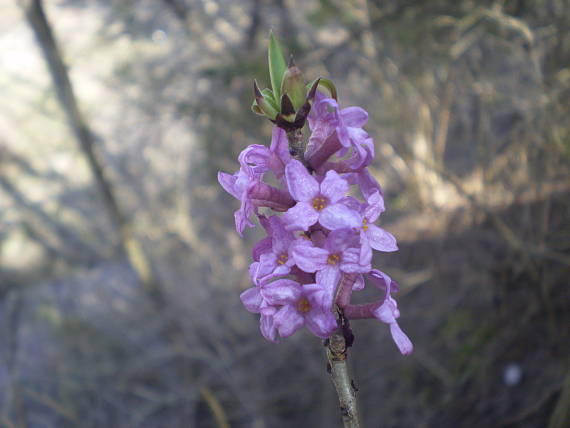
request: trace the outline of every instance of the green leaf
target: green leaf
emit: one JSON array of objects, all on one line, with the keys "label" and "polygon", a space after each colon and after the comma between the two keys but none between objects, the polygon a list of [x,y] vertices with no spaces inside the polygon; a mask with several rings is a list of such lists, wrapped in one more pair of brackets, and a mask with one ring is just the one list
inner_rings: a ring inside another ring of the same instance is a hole
[{"label": "green leaf", "polygon": [[255,102],[257,106],[265,115],[271,119],[275,119],[278,113],[278,109],[275,109],[259,89],[256,81],[254,79],[254,92]]},{"label": "green leaf", "polygon": [[264,113],[257,104],[258,103],[254,100],[252,104],[251,109],[254,113],[264,116],[265,115]]},{"label": "green leaf", "polygon": [[281,97],[281,93],[280,93],[283,76],[286,69],[286,63],[279,43],[274,36],[272,31],[270,31],[268,53],[268,60],[271,83],[275,101],[280,103]]},{"label": "green leaf", "polygon": [[279,105],[278,105],[276,100],[275,100],[273,92],[268,88],[264,88],[266,89],[261,90],[261,92],[265,100],[268,101],[275,110],[279,111]]},{"label": "green leaf", "polygon": [[[319,82],[318,86],[321,86],[325,88],[330,94],[333,99],[337,100],[337,91],[335,86],[331,80],[330,79],[322,78],[318,78]],[[314,80],[314,81],[307,85],[306,84],[306,89],[309,90],[314,84],[317,79]]]}]

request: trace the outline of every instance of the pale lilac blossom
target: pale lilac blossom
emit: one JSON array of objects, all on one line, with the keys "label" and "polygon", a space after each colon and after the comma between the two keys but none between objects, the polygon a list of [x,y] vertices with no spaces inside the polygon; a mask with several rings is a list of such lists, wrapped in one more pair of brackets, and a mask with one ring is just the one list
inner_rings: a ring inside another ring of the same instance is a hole
[{"label": "pale lilac blossom", "polygon": [[302,327],[305,326],[315,335],[322,338],[328,338],[337,327],[336,319],[332,314],[328,297],[328,292],[321,286],[317,284],[304,284],[301,289],[301,294],[295,298],[286,298],[281,300],[283,304],[281,308],[273,317],[275,326],[280,336],[285,338],[290,336]]},{"label": "pale lilac blossom", "polygon": [[328,171],[320,184],[298,160],[292,160],[286,165],[285,174],[289,191],[297,204],[286,212],[283,217],[287,230],[301,230],[306,231],[311,226],[318,222],[326,228],[332,230],[342,227],[356,227],[359,223],[359,215],[341,202],[347,193],[349,188],[347,181],[334,171]]}]

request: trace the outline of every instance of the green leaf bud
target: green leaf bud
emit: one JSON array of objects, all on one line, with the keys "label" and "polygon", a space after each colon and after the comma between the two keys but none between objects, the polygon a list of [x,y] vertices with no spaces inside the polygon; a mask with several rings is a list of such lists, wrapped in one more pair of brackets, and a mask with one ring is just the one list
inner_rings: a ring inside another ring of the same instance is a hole
[{"label": "green leaf bud", "polygon": [[256,81],[254,79],[254,90],[255,102],[258,107],[265,115],[271,119],[275,119],[278,113],[277,109],[273,107],[271,102],[267,99],[270,97],[266,92],[266,96],[260,91]]},{"label": "green leaf bud", "polygon": [[276,101],[280,100],[281,96],[281,87],[284,73],[286,69],[286,63],[279,43],[274,36],[272,31],[270,31],[268,53],[268,60],[270,77],[273,93]]},{"label": "green leaf bud", "polygon": [[304,103],[306,93],[304,79],[301,71],[295,64],[292,55],[291,57],[288,66],[284,74],[281,89],[281,94],[287,94],[292,102],[295,110],[299,109]]}]

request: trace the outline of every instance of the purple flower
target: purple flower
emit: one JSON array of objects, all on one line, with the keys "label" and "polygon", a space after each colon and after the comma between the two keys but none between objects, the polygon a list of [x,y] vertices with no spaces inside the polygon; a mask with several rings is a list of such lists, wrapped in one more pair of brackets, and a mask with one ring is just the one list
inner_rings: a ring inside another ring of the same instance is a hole
[{"label": "purple flower", "polygon": [[[330,233],[324,242],[323,248],[311,246],[306,246],[294,248],[292,252],[296,263],[299,268],[306,272],[317,272],[316,279],[317,283],[322,285],[329,294],[329,298],[331,302],[337,285],[342,273],[365,273],[370,271],[371,267],[369,264],[364,266],[360,264],[360,251],[357,237],[351,229],[338,229]],[[356,287],[361,287],[359,283]]]},{"label": "purple flower", "polygon": [[257,212],[258,207],[269,207],[279,211],[285,211],[295,203],[286,192],[268,185],[261,181],[264,175],[269,169],[273,155],[266,147],[258,145],[251,145],[242,151],[239,158],[241,168],[232,175],[222,172],[218,172],[218,181],[225,190],[241,202],[241,206],[234,214],[237,232],[242,236],[245,228],[256,226],[249,218]]},{"label": "purple flower", "polygon": [[248,289],[241,293],[240,298],[245,307],[249,312],[256,313],[260,313],[264,315],[274,315],[283,301],[295,300],[300,297],[301,289],[300,284],[295,281],[288,279],[279,279],[272,282],[257,282],[257,285]]},{"label": "purple flower", "polygon": [[298,202],[282,216],[288,230],[306,230],[317,222],[328,229],[332,230],[344,227],[356,227],[360,225],[358,213],[351,210],[339,201],[345,197],[349,187],[348,183],[334,171],[329,171],[321,183],[316,180],[298,160],[290,160],[285,169],[285,174],[289,191],[292,197]]},{"label": "purple flower", "polygon": [[[293,125],[287,125],[280,116],[276,118],[270,147],[254,144],[245,148],[239,155],[239,170],[232,175],[220,171],[218,179],[223,188],[240,201],[240,208],[234,213],[236,229],[241,236],[246,227],[254,227],[253,216],[257,216],[267,235],[252,248],[253,261],[248,270],[254,286],[242,292],[240,298],[247,310],[260,315],[260,331],[266,339],[276,343],[280,337],[288,337],[304,326],[319,338],[327,338],[338,328],[332,305],[342,309],[346,319],[377,319],[389,325],[392,337],[402,355],[411,353],[414,345],[398,325],[399,309],[391,294],[399,289],[388,275],[371,267],[372,251],[394,251],[398,248],[394,236],[374,224],[385,209],[382,188],[366,168],[374,158],[374,142],[363,128],[369,118],[367,112],[359,107],[340,108],[336,100],[317,93],[307,116],[311,132],[303,163],[291,157],[289,135],[280,126],[293,130],[307,114],[306,106]],[[380,300],[364,304],[351,304],[352,291],[364,289],[364,276],[385,293]],[[284,215],[262,214],[259,208],[268,208]],[[361,195],[347,195],[352,186],[356,187]],[[269,172],[272,176],[272,186],[265,181]],[[256,89],[257,103],[262,102]]]},{"label": "purple flower", "polygon": [[374,223],[384,211],[384,199],[379,192],[374,192],[368,199],[368,204],[362,214],[362,221],[360,230],[361,236],[364,239],[368,242],[370,246],[376,250],[385,252],[398,251],[398,246],[396,243],[396,239],[392,234],[377,226]]},{"label": "purple flower", "polygon": [[377,192],[383,197],[383,192],[381,187],[377,181],[371,173],[366,169],[362,169],[361,171],[347,174],[343,177],[348,181],[350,185],[358,185],[365,200],[367,200],[373,193]]},{"label": "purple flower", "polygon": [[245,227],[253,227],[256,225],[249,219],[254,213],[256,208],[248,196],[249,189],[253,187],[259,179],[258,177],[251,178],[251,177],[241,169],[239,171],[232,175],[222,172],[218,172],[218,180],[221,186],[229,193],[241,202],[241,206],[234,214],[236,230],[242,237]]},{"label": "purple flower", "polygon": [[274,324],[274,317],[271,315],[263,315],[263,313],[260,317],[260,330],[263,336],[268,340],[272,342],[277,343],[278,342],[277,337],[277,330]]},{"label": "purple flower", "polygon": [[289,152],[289,144],[285,131],[275,125],[272,132],[272,137],[270,149],[274,156],[271,168],[275,175],[285,187],[286,183],[284,177],[284,169],[291,159],[291,156]]},{"label": "purple flower", "polygon": [[308,118],[312,134],[309,140],[306,157],[314,168],[318,170],[331,155],[340,150],[339,156],[344,156],[347,149],[352,148],[352,154],[349,160],[344,162],[346,168],[358,169],[367,165],[374,158],[374,146],[372,140],[362,128],[368,120],[368,113],[360,107],[349,107],[341,110],[335,100],[318,93]]},{"label": "purple flower", "polygon": [[269,217],[269,226],[271,233],[271,247],[259,257],[260,264],[259,271],[262,276],[269,275],[275,276],[288,274],[295,263],[292,253],[294,248],[300,246],[306,246],[311,244],[308,240],[300,238],[296,238],[292,232],[285,229],[283,222],[280,217],[276,216]]},{"label": "purple flower", "polygon": [[398,250],[395,237],[391,234],[383,229],[373,224],[385,209],[383,197],[377,189],[367,197],[367,204],[364,204],[352,197],[346,197],[342,202],[354,211],[359,212],[360,226],[353,229],[360,235],[360,245],[361,249],[360,256],[360,261],[361,265],[369,265],[372,259],[372,249],[385,252],[390,252]]},{"label": "purple flower", "polygon": [[267,236],[255,244],[252,249],[252,256],[253,260],[258,262],[262,254],[267,252],[271,250],[272,244],[272,233],[270,223],[266,216],[258,215],[258,219],[261,225],[264,229],[268,236]]},{"label": "purple flower", "polygon": [[390,277],[384,273],[378,270],[374,270],[370,272],[369,277],[378,287],[386,290],[385,298],[382,304],[373,311],[373,315],[380,321],[389,325],[392,337],[397,347],[403,355],[409,355],[413,350],[413,345],[408,337],[401,329],[396,320],[400,317],[400,313],[397,307],[397,303],[391,296],[391,292],[394,284]]},{"label": "purple flower", "polygon": [[281,337],[289,337],[302,327],[306,326],[312,333],[321,338],[327,338],[338,327],[334,316],[331,311],[331,306],[328,302],[328,292],[323,287],[317,284],[305,284],[301,289],[300,297],[292,298],[282,299],[283,306],[279,310],[273,317],[274,324],[278,331]]},{"label": "purple flower", "polygon": [[263,175],[265,172],[272,171],[277,178],[285,184],[283,180],[285,165],[292,159],[288,147],[288,140],[285,131],[278,127],[274,127],[272,131],[272,138],[270,148],[262,145],[250,145],[240,153],[238,160],[243,170],[251,170],[251,172]]}]

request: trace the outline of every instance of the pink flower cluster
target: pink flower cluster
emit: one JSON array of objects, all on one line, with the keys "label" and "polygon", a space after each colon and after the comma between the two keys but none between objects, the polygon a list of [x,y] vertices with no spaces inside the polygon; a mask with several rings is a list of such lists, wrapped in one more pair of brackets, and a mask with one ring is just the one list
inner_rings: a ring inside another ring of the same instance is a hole
[{"label": "pink flower cluster", "polygon": [[[402,355],[412,353],[413,345],[396,321],[399,315],[396,301],[390,295],[399,289],[387,274],[371,267],[372,250],[387,252],[397,251],[396,239],[374,223],[385,209],[381,187],[367,169],[374,156],[374,143],[363,128],[368,118],[366,111],[358,107],[340,109],[336,101],[317,92],[308,120],[311,132],[303,163],[291,157],[286,132],[278,126],[274,128],[270,147],[255,145],[248,146],[239,156],[240,169],[232,175],[220,171],[218,179],[222,187],[241,202],[241,207],[235,213],[236,229],[241,236],[246,227],[253,227],[252,217],[257,216],[267,236],[255,245],[249,273],[254,286],[242,293],[241,300],[248,311],[260,314],[261,331],[264,337],[275,343],[279,337],[289,337],[304,325],[319,338],[328,338],[338,327],[335,311],[340,311],[345,319],[375,318],[389,325],[392,336]],[[364,289],[366,279],[383,292],[383,297],[375,302],[357,305],[350,303],[352,291]],[[266,182],[269,172],[274,176],[273,185]],[[351,189],[359,191],[357,197],[351,195]],[[271,208],[264,213],[259,212],[262,207]]]}]

